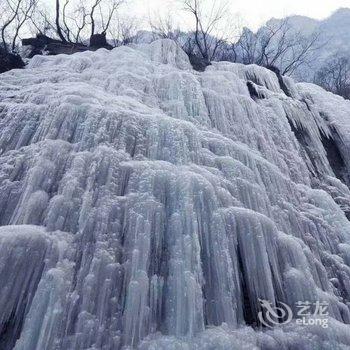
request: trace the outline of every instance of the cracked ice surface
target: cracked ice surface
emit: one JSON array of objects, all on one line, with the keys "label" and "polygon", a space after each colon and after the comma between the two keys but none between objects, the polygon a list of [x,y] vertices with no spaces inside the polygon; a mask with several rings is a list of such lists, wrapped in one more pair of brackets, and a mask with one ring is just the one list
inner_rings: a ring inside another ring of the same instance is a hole
[{"label": "cracked ice surface", "polygon": [[[349,175],[350,104],[309,84],[296,84],[285,78],[291,97],[285,95],[275,74],[260,67],[217,62],[203,73],[193,72],[185,54],[171,41],[163,40],[150,44],[55,57],[35,56],[28,69],[12,71],[0,76],[0,349],[42,350],[61,349],[205,349],[350,349],[350,223],[345,215],[350,207],[350,193],[346,177],[340,182],[329,162],[323,140],[334,139],[343,158],[345,171]],[[294,320],[286,326],[269,329],[258,327],[259,298],[294,306],[297,301],[328,301],[330,315],[329,328],[298,325]],[[260,99],[250,97],[247,80],[259,91]]]}]

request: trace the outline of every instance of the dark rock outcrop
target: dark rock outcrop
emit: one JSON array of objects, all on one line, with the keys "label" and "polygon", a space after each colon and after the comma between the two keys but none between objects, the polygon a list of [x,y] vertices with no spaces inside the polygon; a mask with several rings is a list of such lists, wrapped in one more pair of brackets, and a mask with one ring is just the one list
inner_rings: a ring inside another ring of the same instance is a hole
[{"label": "dark rock outcrop", "polygon": [[283,75],[281,73],[280,69],[275,66],[271,65],[266,65],[268,66],[264,67],[275,73],[278,79],[280,87],[285,94],[289,97],[293,97],[292,96],[288,88],[283,79]]},{"label": "dark rock outcrop", "polygon": [[107,43],[106,36],[105,34],[96,34],[91,36],[89,46],[79,43],[64,42],[60,40],[54,39],[41,34],[39,34],[34,38],[28,38],[22,40],[22,45],[30,47],[29,54],[27,54],[28,59],[36,55],[46,54],[50,55],[67,54],[72,54],[77,52],[81,52],[89,50],[93,51],[101,48],[112,49],[113,47]]},{"label": "dark rock outcrop", "polygon": [[210,62],[194,54],[189,53],[188,56],[191,64],[194,70],[202,72],[205,71],[206,67],[210,65]]},{"label": "dark rock outcrop", "polygon": [[263,99],[265,98],[264,94],[260,91],[258,89],[259,87],[251,81],[248,81],[247,84],[246,83],[250,95],[252,99],[256,100],[259,99]]},{"label": "dark rock outcrop", "polygon": [[8,71],[12,69],[17,69],[22,68],[26,65],[25,64],[20,56],[16,54],[6,52],[3,48],[0,47],[0,73],[2,73]]},{"label": "dark rock outcrop", "polygon": [[96,49],[101,48],[112,49],[113,47],[109,44],[108,43],[106,39],[106,34],[104,33],[100,34],[95,34],[90,37],[90,48],[92,48]]},{"label": "dark rock outcrop", "polygon": [[35,55],[39,55],[45,53],[49,55],[66,54],[71,54],[88,50],[88,47],[82,44],[79,44],[67,42],[63,42],[59,40],[51,38],[41,34],[39,34],[34,38],[29,38],[21,40],[23,46],[28,46],[31,48],[29,53],[27,56],[29,59]]}]

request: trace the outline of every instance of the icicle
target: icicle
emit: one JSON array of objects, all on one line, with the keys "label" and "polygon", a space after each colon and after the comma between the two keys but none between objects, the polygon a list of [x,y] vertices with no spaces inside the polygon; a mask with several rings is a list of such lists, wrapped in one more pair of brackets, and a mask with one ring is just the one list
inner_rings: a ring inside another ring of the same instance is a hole
[{"label": "icicle", "polygon": [[[29,350],[60,349],[204,349],[325,349],[350,347],[350,297],[350,177],[350,144],[349,103],[309,84],[295,84],[292,80],[283,78],[284,92],[276,74],[261,67],[219,62],[209,66],[204,73],[194,72],[185,53],[171,41],[163,40],[152,43],[71,55],[35,56],[25,70],[2,74],[0,84],[0,258],[0,348]],[[326,301],[329,307],[329,328],[298,324],[296,303]],[[275,306],[286,303],[293,312],[291,323],[270,328],[263,326],[258,314],[262,309],[259,299],[263,299]],[[341,164],[332,164],[332,151],[341,156]],[[251,98],[247,82],[252,85],[260,98]]]}]

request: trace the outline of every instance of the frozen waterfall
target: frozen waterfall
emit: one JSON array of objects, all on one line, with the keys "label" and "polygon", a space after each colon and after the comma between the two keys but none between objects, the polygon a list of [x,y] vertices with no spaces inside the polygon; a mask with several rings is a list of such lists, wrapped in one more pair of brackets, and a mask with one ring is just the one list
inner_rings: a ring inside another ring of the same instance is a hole
[{"label": "frozen waterfall", "polygon": [[[350,349],[350,103],[311,84],[296,84],[288,78],[280,79],[273,72],[257,66],[246,66],[224,62],[215,63],[202,73],[193,71],[185,53],[168,39],[152,43],[71,55],[35,56],[26,70],[16,70],[0,75],[0,350],[106,350],[129,349],[156,350],[331,350]],[[327,328],[310,322],[301,325],[297,306],[301,303],[328,304]],[[293,314],[292,320],[267,326],[258,318],[262,311],[261,300],[268,300],[273,308],[288,304]]]}]

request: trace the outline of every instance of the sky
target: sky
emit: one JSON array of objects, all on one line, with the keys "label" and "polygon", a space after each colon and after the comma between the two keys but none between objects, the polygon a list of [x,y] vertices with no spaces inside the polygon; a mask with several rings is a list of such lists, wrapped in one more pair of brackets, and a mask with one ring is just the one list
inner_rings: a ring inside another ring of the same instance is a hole
[{"label": "sky", "polygon": [[[341,7],[350,7],[350,0],[227,0],[231,13],[234,14],[238,13],[245,25],[254,30],[257,29],[268,20],[273,17],[278,18],[282,18],[289,15],[302,15],[314,18],[321,19],[328,17],[334,11]],[[158,16],[165,16],[169,13],[178,13],[179,4],[179,0],[133,0],[133,10],[136,10],[139,17],[152,17],[155,13]]]}]

